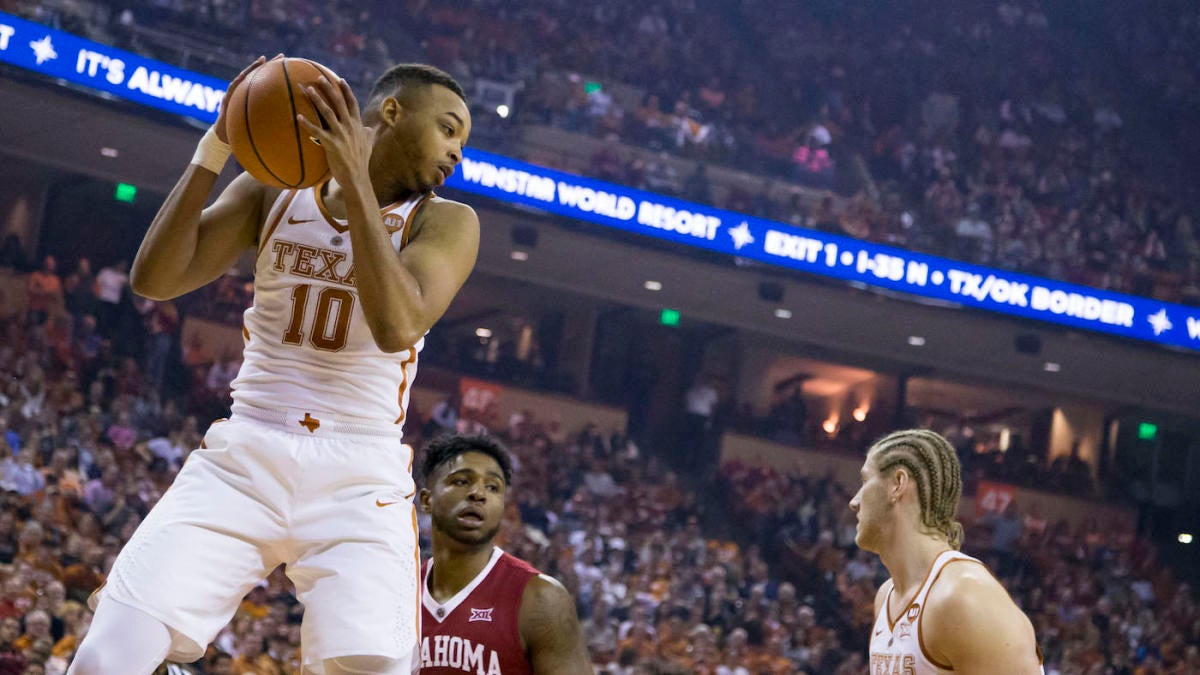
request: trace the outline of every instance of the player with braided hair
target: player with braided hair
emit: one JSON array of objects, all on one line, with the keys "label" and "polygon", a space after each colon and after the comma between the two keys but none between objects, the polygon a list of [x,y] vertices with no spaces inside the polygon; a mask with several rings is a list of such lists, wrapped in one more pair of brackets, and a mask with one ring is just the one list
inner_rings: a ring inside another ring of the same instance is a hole
[{"label": "player with braided hair", "polygon": [[1023,675],[1043,672],[1032,624],[996,579],[981,562],[960,552],[964,528],[955,520],[962,487],[961,468],[953,447],[939,434],[926,430],[905,430],[891,433],[871,445],[861,471],[862,485],[849,504],[857,516],[856,545],[879,555],[891,578],[878,590],[875,602],[876,618],[870,643],[870,675],[929,675],[954,672],[958,675],[1005,673]]}]

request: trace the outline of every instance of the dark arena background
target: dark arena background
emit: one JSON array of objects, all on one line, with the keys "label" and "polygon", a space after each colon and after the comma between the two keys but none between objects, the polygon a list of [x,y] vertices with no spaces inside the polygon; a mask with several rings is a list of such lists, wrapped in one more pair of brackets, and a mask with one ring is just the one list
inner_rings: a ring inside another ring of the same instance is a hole
[{"label": "dark arena background", "polygon": [[[463,163],[441,193],[474,206],[483,228],[478,266],[466,286],[427,338],[404,435],[415,449],[443,431],[490,432],[508,444],[518,467],[499,543],[561,581],[573,596],[597,674],[864,673],[875,591],[887,575],[877,558],[854,547],[855,517],[847,506],[869,443],[894,428],[929,427],[953,441],[964,469],[965,552],[985,560],[1033,622],[1048,674],[1200,674],[1200,610],[1193,585],[1200,574],[1200,332],[1200,3],[1183,0],[861,0],[338,1],[272,0],[0,0],[0,674],[64,673],[91,618],[85,602],[212,420],[226,416],[242,349],[241,314],[250,302],[252,255],[208,287],[167,303],[132,294],[127,268],[150,221],[215,115],[228,81],[256,56],[282,53],[318,60],[348,80],[360,98],[391,63],[425,61],[451,72],[468,91],[475,125]],[[301,609],[279,569],[250,594],[202,660],[163,672],[297,674]]]}]

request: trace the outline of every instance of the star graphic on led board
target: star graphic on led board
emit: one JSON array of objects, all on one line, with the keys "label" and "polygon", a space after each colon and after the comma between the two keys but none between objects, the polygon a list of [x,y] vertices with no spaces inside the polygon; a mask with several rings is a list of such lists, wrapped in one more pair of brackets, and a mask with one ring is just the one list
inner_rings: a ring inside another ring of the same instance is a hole
[{"label": "star graphic on led board", "polygon": [[36,62],[39,66],[46,61],[54,59],[58,56],[55,50],[49,35],[47,35],[40,40],[30,42],[29,44],[35,55]]}]

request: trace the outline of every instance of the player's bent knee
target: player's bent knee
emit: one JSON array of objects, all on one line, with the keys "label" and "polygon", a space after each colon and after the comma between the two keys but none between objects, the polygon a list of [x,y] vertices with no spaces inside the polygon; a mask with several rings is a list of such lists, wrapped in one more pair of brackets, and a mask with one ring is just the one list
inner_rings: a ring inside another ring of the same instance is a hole
[{"label": "player's bent knee", "polygon": [[375,656],[362,655],[358,656],[347,656],[324,660],[323,664],[326,675],[409,675],[407,665],[398,660],[382,656]]},{"label": "player's bent knee", "polygon": [[105,597],[101,599],[87,634],[80,645],[68,671],[68,675],[106,675],[112,673],[132,675],[149,675],[167,657],[171,641],[169,628],[157,619],[139,609]]},{"label": "player's bent knee", "polygon": [[105,645],[98,644],[97,640],[85,641],[81,644],[72,661],[67,675],[103,675],[110,673],[122,672],[123,665],[117,661],[120,660],[113,650]]}]

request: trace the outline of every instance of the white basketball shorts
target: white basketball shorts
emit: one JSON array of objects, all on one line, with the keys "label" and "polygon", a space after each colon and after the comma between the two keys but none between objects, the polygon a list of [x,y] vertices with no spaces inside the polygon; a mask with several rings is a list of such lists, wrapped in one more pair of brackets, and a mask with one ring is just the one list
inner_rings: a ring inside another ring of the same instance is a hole
[{"label": "white basketball shorts", "polygon": [[318,411],[263,411],[238,409],[231,420],[212,424],[200,448],[191,454],[173,483],[118,556],[105,585],[91,602],[103,595],[151,614],[169,627],[174,638],[169,659],[182,662],[197,660],[220,630],[233,617],[243,597],[277,565],[284,562],[305,610],[301,634],[306,665],[341,656],[376,655],[408,662],[419,640],[419,554],[413,498],[412,451],[394,430],[364,428]]}]

